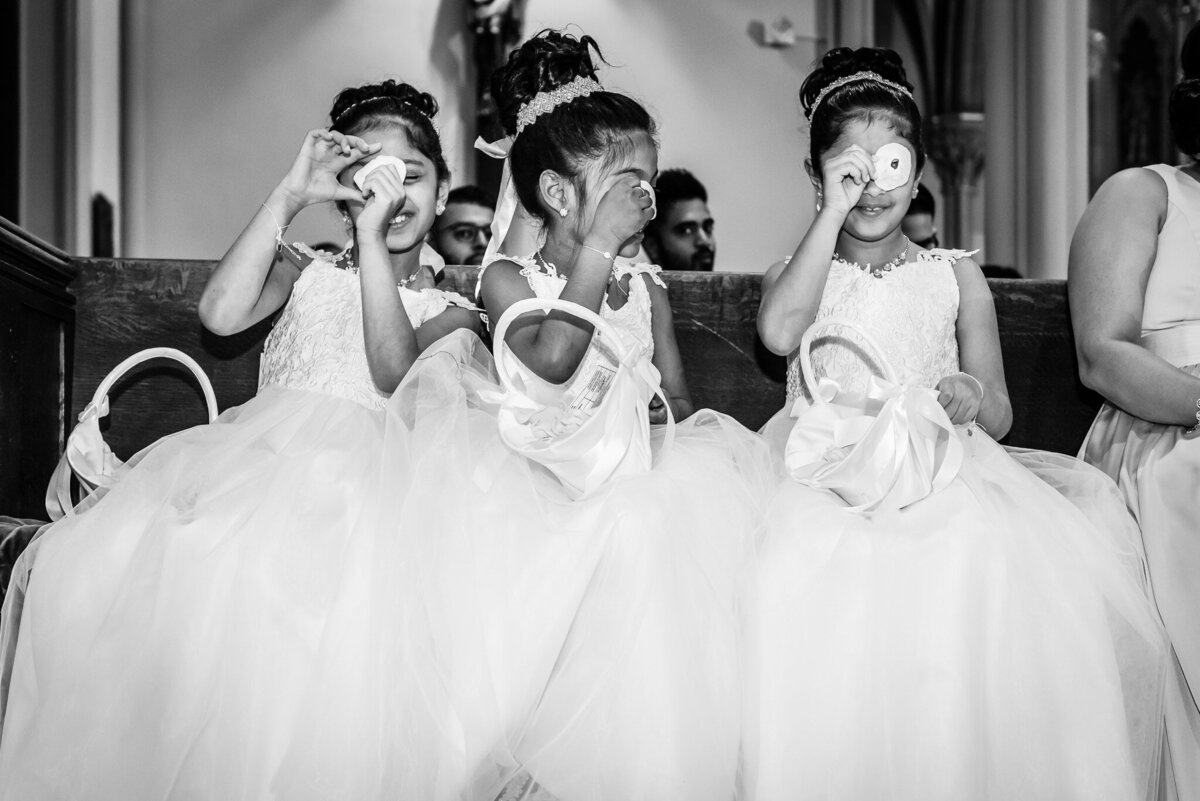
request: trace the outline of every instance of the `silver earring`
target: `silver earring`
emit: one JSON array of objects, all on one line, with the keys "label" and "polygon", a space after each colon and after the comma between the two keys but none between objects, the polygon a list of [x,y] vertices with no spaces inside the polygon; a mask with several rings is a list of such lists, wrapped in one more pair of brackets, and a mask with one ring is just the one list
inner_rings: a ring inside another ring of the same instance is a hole
[{"label": "silver earring", "polygon": [[435,211],[438,216],[444,213],[446,206],[443,204],[438,204]]},{"label": "silver earring", "polygon": [[568,210],[564,207],[558,209],[559,218],[566,218],[568,215]]},{"label": "silver earring", "polygon": [[816,195],[816,204],[815,202],[816,211],[818,212],[821,210],[823,197],[822,193],[818,192]]},{"label": "silver earring", "polygon": [[344,225],[348,228],[353,228],[354,224],[352,219],[346,210],[342,210],[341,214]]}]

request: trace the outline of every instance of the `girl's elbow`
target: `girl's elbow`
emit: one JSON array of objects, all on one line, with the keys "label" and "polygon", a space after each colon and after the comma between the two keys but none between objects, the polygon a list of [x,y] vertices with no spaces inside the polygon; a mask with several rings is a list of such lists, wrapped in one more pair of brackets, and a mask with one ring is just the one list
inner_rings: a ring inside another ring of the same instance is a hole
[{"label": "girl's elbow", "polygon": [[798,341],[793,341],[793,337],[787,335],[781,326],[765,323],[760,316],[758,327],[759,337],[765,347],[775,355],[784,356],[790,355],[798,345]]},{"label": "girl's elbow", "polygon": [[236,333],[240,330],[225,309],[216,301],[207,295],[202,295],[198,305],[198,316],[203,326],[212,333],[221,336],[229,336]]},{"label": "girl's elbow", "polygon": [[1104,360],[1094,358],[1085,347],[1077,347],[1078,375],[1083,385],[1091,391],[1104,393],[1106,382],[1102,366]]}]

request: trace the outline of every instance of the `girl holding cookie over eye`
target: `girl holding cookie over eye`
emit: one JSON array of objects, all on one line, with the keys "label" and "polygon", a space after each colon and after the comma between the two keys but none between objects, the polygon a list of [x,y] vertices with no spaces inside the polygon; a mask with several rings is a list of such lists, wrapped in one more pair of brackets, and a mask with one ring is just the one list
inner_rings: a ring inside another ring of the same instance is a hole
[{"label": "girl holding cookie over eye", "polygon": [[[471,583],[462,561],[449,558],[463,532],[461,489],[414,466],[437,455],[436,437],[417,437],[424,415],[455,408],[460,363],[491,364],[477,336],[478,314],[464,298],[436,289],[419,256],[450,179],[433,119],[436,100],[409,85],[388,81],[344,90],[333,104],[330,128],[309,132],[291,168],[217,266],[200,301],[200,318],[214,333],[231,335],[279,312],[262,354],[258,394],[214,421],[161,440],[126,462],[112,487],[46,531],[33,567],[19,630],[0,745],[0,798],[9,799],[465,798],[476,765],[501,737],[486,692],[455,695],[488,660],[482,633],[441,598]],[[329,201],[340,204],[353,231],[352,244],[338,256],[284,243],[286,225],[306,205]],[[286,246],[303,267],[277,255]]]},{"label": "girl holding cookie over eye", "polygon": [[788,404],[764,429],[786,474],[766,515],[764,540],[747,596],[749,687],[744,747],[746,798],[1149,799],[1157,794],[1167,645],[1146,591],[1137,531],[1107,479],[1068,457],[1023,454],[1020,462],[992,439],[1004,436],[1011,422],[993,303],[979,267],[962,251],[926,250],[905,239],[900,227],[925,163],[920,115],[899,57],[891,50],[838,48],[826,54],[799,92],[811,129],[808,171],[817,190],[819,211],[790,260],[767,272],[758,322],[764,343],[788,361]]}]

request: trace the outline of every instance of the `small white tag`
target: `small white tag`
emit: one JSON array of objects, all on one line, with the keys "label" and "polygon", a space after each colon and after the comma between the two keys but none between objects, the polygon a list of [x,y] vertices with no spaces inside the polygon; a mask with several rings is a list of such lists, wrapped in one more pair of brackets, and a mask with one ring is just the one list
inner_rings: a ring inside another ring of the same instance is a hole
[{"label": "small white tag", "polygon": [[591,377],[580,393],[571,404],[569,408],[581,410],[590,410],[598,407],[602,402],[612,384],[616,374],[615,370],[602,365],[597,365]]}]

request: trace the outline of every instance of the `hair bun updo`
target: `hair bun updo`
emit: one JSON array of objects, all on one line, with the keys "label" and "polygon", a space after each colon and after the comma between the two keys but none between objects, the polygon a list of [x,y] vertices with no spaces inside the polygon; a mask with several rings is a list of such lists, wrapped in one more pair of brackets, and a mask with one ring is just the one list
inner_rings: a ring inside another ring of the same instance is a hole
[{"label": "hair bun updo", "polygon": [[492,76],[492,94],[497,106],[500,121],[507,135],[514,135],[517,128],[517,118],[520,108],[534,99],[540,92],[549,92],[580,77],[596,79],[596,67],[591,55],[593,49],[601,62],[605,63],[598,45],[592,37],[586,35],[578,38],[561,31],[545,29],[532,37],[510,54],[506,63]]},{"label": "hair bun updo", "polygon": [[[822,58],[819,65],[803,82],[799,93],[801,104],[810,122],[810,156],[813,166],[819,169],[821,155],[836,143],[846,125],[852,122],[869,122],[881,118],[892,126],[897,134],[910,142],[916,151],[916,168],[919,173],[925,162],[920,112],[913,98],[914,87],[908,80],[902,59],[895,51],[885,48],[866,47],[855,49],[840,47],[828,51]],[[901,89],[877,80],[859,80],[840,85],[821,98],[821,94],[838,81],[862,72],[871,72]]]},{"label": "hair bun updo", "polygon": [[606,64],[597,42],[588,35],[577,38],[562,31],[547,29],[536,34],[514,50],[492,77],[492,93],[504,131],[514,138],[509,155],[513,186],[521,203],[528,212],[544,222],[559,210],[546,208],[537,186],[541,173],[549,169],[569,179],[584,197],[583,167],[587,162],[609,156],[619,145],[621,138],[642,132],[654,137],[656,127],[648,112],[637,101],[621,93],[601,90],[563,102],[540,114],[517,135],[520,108],[533,101],[539,93],[550,92],[579,78],[596,80],[596,64],[593,57]]},{"label": "hair bun updo", "polygon": [[1180,60],[1183,77],[1171,93],[1169,104],[1169,119],[1178,150],[1192,157],[1200,156],[1200,23],[1196,23],[1189,32],[1182,47]]},{"label": "hair bun updo", "polygon": [[364,116],[374,116],[373,112],[379,112],[399,106],[406,106],[432,120],[438,113],[438,105],[433,95],[419,90],[407,83],[400,83],[390,79],[379,83],[347,88],[338,93],[330,112],[331,130],[346,132],[357,126]]}]

